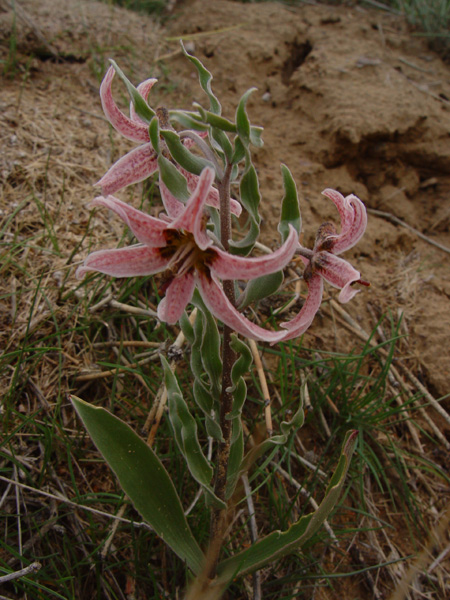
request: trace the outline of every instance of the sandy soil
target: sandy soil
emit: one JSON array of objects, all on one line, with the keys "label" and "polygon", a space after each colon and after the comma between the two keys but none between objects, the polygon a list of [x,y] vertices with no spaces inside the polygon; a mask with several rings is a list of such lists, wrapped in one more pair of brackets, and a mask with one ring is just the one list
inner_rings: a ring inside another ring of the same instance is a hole
[{"label": "sandy soil", "polygon": [[[122,150],[123,141],[115,137],[116,155],[105,149],[107,132],[102,122],[97,93],[99,79],[111,55],[117,59],[135,83],[150,75],[161,78],[153,101],[189,108],[194,100],[204,101],[191,68],[177,51],[177,41],[168,42],[166,37],[196,34],[190,43],[214,76],[214,88],[224,104],[224,114],[232,116],[239,96],[252,85],[258,88],[248,104],[252,122],[264,126],[264,147],[255,153],[261,184],[266,241],[270,243],[282,196],[280,162],[287,164],[297,181],[301,197],[304,243],[311,243],[318,223],[337,218],[331,203],[319,194],[326,186],[357,195],[371,208],[392,214],[431,239],[448,247],[450,212],[450,87],[449,68],[418,39],[410,36],[403,22],[385,13],[358,8],[302,6],[293,10],[271,3],[254,5],[220,1],[197,1],[178,3],[165,31],[136,14],[127,13],[125,26],[122,10],[91,2],[56,3],[57,9],[45,3],[22,2],[25,12],[18,26],[19,69],[23,78],[1,82],[2,207],[22,199],[24,175],[38,187],[42,184],[44,163],[47,170],[47,197],[58,196],[61,176],[65,177],[65,199],[76,213],[84,213],[85,204],[94,195],[90,186]],[[404,331],[408,331],[407,362],[436,396],[447,394],[450,378],[450,353],[443,352],[450,327],[448,254],[421,239],[415,232],[372,214],[366,236],[348,256],[371,284],[347,309],[367,332],[376,324],[366,306],[370,302],[377,317],[391,309],[396,317],[403,313]],[[0,29],[6,40],[11,23],[11,12],[0,13]],[[71,238],[81,235],[82,229],[63,223],[58,226]],[[56,64],[52,51],[66,57],[64,64]],[[40,35],[49,40],[49,47],[43,45]],[[163,62],[155,62],[160,55],[168,56]],[[310,335],[320,335],[315,327]]]},{"label": "sandy soil", "polygon": [[[82,260],[90,244],[83,239],[89,215],[86,203],[95,196],[92,185],[130,145],[114,134],[111,142],[98,97],[98,87],[109,57],[115,58],[135,84],[150,76],[160,78],[151,101],[189,109],[193,101],[205,102],[193,71],[180,52],[176,38],[183,35],[214,76],[213,86],[224,105],[224,115],[232,116],[241,93],[253,85],[258,88],[247,105],[252,122],[265,127],[263,148],[255,152],[263,200],[264,242],[277,245],[276,227],[282,195],[280,163],[288,165],[298,183],[302,210],[304,244],[311,245],[318,224],[338,218],[331,203],[319,194],[327,186],[358,195],[368,207],[388,215],[370,214],[367,235],[346,256],[370,283],[346,308],[348,317],[327,307],[305,337],[305,343],[343,352],[360,343],[361,330],[370,334],[382,314],[390,313],[394,322],[402,321],[397,365],[404,366],[437,398],[450,392],[450,355],[448,351],[450,278],[448,252],[432,243],[450,247],[450,68],[418,38],[412,37],[402,20],[385,13],[356,7],[303,6],[289,9],[278,4],[247,4],[218,0],[194,0],[177,3],[164,28],[144,17],[100,3],[79,0],[42,2],[22,0],[17,22],[17,60],[15,77],[0,79],[0,217],[7,219],[13,209],[19,211],[18,239],[38,239],[43,226],[42,211],[29,198],[33,194],[55,218],[55,232],[67,258],[80,242],[73,261]],[[59,279],[66,268],[64,259],[55,258],[37,243],[18,261],[24,266],[37,259],[45,277]],[[5,5],[0,11],[0,57],[7,62],[13,14]],[[95,216],[98,235],[120,235],[121,224]],[[27,284],[17,273],[8,275],[7,288],[20,291]],[[9,330],[10,300],[2,306],[3,331]],[[25,294],[19,295],[17,309],[29,302]],[[27,326],[16,319],[16,337]],[[64,219],[56,218],[64,203]],[[131,190],[120,197],[130,199]]]}]

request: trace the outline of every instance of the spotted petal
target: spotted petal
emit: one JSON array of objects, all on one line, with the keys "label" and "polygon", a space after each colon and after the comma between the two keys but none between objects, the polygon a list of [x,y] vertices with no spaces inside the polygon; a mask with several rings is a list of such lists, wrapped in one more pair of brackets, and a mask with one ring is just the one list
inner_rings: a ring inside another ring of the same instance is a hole
[{"label": "spotted petal", "polygon": [[196,278],[203,300],[208,308],[214,316],[230,327],[235,331],[248,338],[258,341],[266,341],[274,343],[281,340],[287,334],[284,332],[276,332],[264,329],[251,322],[233,306],[226,296],[220,284],[214,276],[210,277],[204,274],[198,272]]},{"label": "spotted petal", "polygon": [[195,286],[195,280],[193,274],[188,273],[173,280],[167,289],[166,294],[159,304],[157,311],[159,319],[170,324],[176,323],[181,317],[187,305],[191,300]]},{"label": "spotted petal", "polygon": [[115,69],[111,66],[108,70],[102,82],[100,89],[100,96],[104,113],[113,127],[121,134],[128,139],[139,142],[149,142],[148,126],[142,123],[133,120],[126,116],[117,106],[112,96],[111,86],[115,73]]},{"label": "spotted petal", "polygon": [[139,146],[131,151],[117,161],[99,181],[95,185],[100,186],[104,196],[111,194],[131,184],[139,182],[145,179],[158,170],[157,155],[150,143]]},{"label": "spotted petal", "polygon": [[323,292],[323,282],[322,278],[319,274],[315,274],[307,283],[308,287],[308,294],[304,303],[300,311],[295,318],[287,322],[281,323],[281,327],[287,329],[287,332],[283,338],[284,341],[300,336],[309,328],[321,304]]},{"label": "spotted petal", "polygon": [[203,223],[203,209],[211,186],[215,176],[214,170],[207,167],[202,172],[200,176],[195,190],[186,204],[183,212],[176,218],[173,221],[169,227],[171,229],[181,229],[193,233],[197,244],[203,251],[212,244],[206,233]]},{"label": "spotted petal", "polygon": [[[217,189],[211,186],[206,202],[206,204],[215,208],[220,209],[220,198],[219,193]],[[198,176],[188,172],[180,167],[179,169],[185,177],[187,181],[187,185],[188,189],[191,193],[195,190],[198,180]],[[230,197],[230,209],[231,213],[238,217],[239,217],[242,211],[242,205],[236,200]],[[186,141],[190,139],[186,137],[183,141],[184,145],[186,145]]]},{"label": "spotted petal", "polygon": [[246,280],[253,279],[276,272],[284,268],[291,260],[298,246],[298,239],[296,230],[291,225],[289,235],[285,242],[279,249],[268,255],[260,257],[249,258],[232,255],[217,248],[215,250],[217,256],[212,264],[212,269],[215,274],[222,279],[234,280],[239,279]]},{"label": "spotted petal", "polygon": [[325,189],[322,193],[333,201],[340,214],[341,222],[341,233],[336,236],[333,246],[332,253],[339,254],[354,246],[361,238],[365,231],[367,224],[367,215],[365,207],[359,198],[352,194],[344,198],[344,196],[335,190],[331,189]]},{"label": "spotted petal", "polygon": [[140,245],[117,249],[102,250],[91,253],[85,260],[83,265],[77,269],[76,276],[80,280],[88,271],[96,271],[116,277],[123,277],[144,276],[151,275],[164,270],[168,266],[169,259],[163,257],[158,249]]},{"label": "spotted petal", "polygon": [[353,289],[351,285],[360,280],[360,273],[348,262],[343,259],[328,252],[321,252],[316,254],[320,261],[320,275],[333,286],[341,289],[338,300],[342,303],[345,303],[352,299],[360,290]]},{"label": "spotted petal", "polygon": [[110,195],[107,198],[101,197],[96,198],[91,204],[93,206],[105,206],[117,214],[128,226],[139,242],[154,247],[164,247],[166,244],[166,237],[163,232],[167,227],[167,223],[151,216]]},{"label": "spotted petal", "polygon": [[185,205],[173,195],[164,183],[161,177],[159,183],[159,187],[162,201],[167,214],[171,219],[174,219],[180,215],[184,211]]}]

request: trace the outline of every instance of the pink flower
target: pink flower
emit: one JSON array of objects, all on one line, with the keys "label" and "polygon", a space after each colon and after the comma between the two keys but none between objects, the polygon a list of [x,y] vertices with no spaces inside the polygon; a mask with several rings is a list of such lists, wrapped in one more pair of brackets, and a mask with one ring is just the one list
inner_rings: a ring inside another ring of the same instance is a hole
[{"label": "pink flower", "polygon": [[[118,160],[96,184],[101,187],[102,195],[107,196],[131,184],[143,181],[158,170],[158,157],[150,141],[148,126],[137,114],[132,103],[130,105],[130,117],[126,116],[118,107],[113,99],[111,87],[115,72],[112,66],[108,69],[100,88],[100,95],[103,109],[106,116],[113,127],[126,138],[142,144]],[[185,205],[173,196],[161,181],[160,190],[162,199],[169,217],[173,218],[180,215]],[[157,80],[152,78],[140,83],[137,89],[146,102],[148,95]],[[182,174],[186,177],[188,190],[191,194],[195,190],[199,177],[177,166]],[[218,189],[211,187],[205,204],[218,208],[220,205]],[[231,199],[231,212],[239,217],[242,210],[241,206],[236,200]],[[182,141],[186,147],[191,146],[194,142],[188,138]],[[163,114],[163,109],[157,109],[157,113]],[[171,127],[167,123],[165,127]]]},{"label": "pink flower", "polygon": [[97,271],[117,277],[146,276],[162,272],[168,283],[165,296],[158,306],[158,317],[171,325],[180,319],[197,286],[206,305],[216,317],[242,335],[257,340],[275,342],[287,335],[285,331],[276,332],[263,329],[247,319],[234,307],[225,294],[219,279],[232,280],[242,279],[249,280],[281,270],[292,258],[299,245],[295,229],[291,227],[288,237],[282,247],[268,256],[252,258],[234,256],[217,247],[207,234],[203,212],[214,178],[214,171],[207,167],[200,175],[196,188],[179,216],[169,223],[144,213],[111,196],[97,198],[92,204],[96,206],[106,206],[118,214],[129,227],[140,243],[136,245],[119,249],[95,251],[87,257],[83,265],[77,271],[77,277],[82,278],[87,271]]},{"label": "pink flower", "polygon": [[340,289],[339,300],[345,304],[359,292],[351,286],[355,283],[370,285],[360,278],[360,273],[348,262],[337,256],[357,243],[364,233],[367,225],[367,214],[363,203],[355,195],[350,195],[344,198],[338,191],[327,189],[322,193],[332,200],[339,211],[341,222],[341,231],[338,235],[332,222],[323,224],[318,230],[313,251],[303,248],[299,243],[298,252],[306,267],[304,271],[304,279],[308,287],[308,294],[304,304],[298,315],[290,321],[280,324],[288,330],[283,340],[298,337],[308,329],[321,304],[323,292],[323,280]]}]

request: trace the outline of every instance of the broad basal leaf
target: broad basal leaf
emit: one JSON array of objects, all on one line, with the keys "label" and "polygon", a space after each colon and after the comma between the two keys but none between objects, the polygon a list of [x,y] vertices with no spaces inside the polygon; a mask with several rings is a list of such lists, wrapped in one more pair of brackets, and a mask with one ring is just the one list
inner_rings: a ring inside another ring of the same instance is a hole
[{"label": "broad basal leaf", "polygon": [[125,423],[103,408],[95,407],[72,395],[71,400],[95,444],[117,477],[123,489],[134,505],[136,509],[155,531],[180,558],[185,561],[189,568],[196,574],[200,572],[203,566],[204,556],[191,531],[184,514],[182,505],[175,488],[167,472],[159,459],[150,447]]}]

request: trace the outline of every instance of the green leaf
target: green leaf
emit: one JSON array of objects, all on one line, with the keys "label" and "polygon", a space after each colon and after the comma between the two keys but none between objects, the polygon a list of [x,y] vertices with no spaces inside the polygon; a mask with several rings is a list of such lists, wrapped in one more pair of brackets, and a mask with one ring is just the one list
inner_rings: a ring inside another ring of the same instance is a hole
[{"label": "green leaf", "polygon": [[247,90],[241,98],[236,111],[236,124],[238,135],[245,147],[248,147],[250,140],[250,135],[251,129],[250,122],[247,115],[246,110],[246,105],[249,97],[257,88],[251,88]]},{"label": "green leaf", "polygon": [[208,126],[203,123],[200,115],[191,111],[173,110],[169,110],[169,117],[171,122],[174,121],[180,124],[183,128],[188,129],[199,131],[204,131],[208,129]]},{"label": "green leaf", "polygon": [[275,293],[279,288],[283,281],[283,271],[279,271],[249,281],[244,291],[239,298],[238,303],[239,310],[242,310],[249,305],[267,297]]},{"label": "green leaf", "polygon": [[155,151],[159,156],[160,152],[160,139],[159,122],[156,116],[151,120],[149,127],[149,134],[151,143]]},{"label": "green leaf", "polygon": [[234,334],[231,335],[231,347],[237,355],[237,359],[233,365],[231,373],[232,386],[231,391],[233,398],[232,412],[226,417],[232,421],[232,432],[229,461],[228,465],[227,478],[226,498],[229,499],[233,493],[240,475],[244,446],[241,415],[243,406],[247,395],[247,386],[243,377],[248,374],[252,360],[252,354],[247,345],[243,342]]},{"label": "green leaf", "polygon": [[233,155],[231,159],[231,164],[236,165],[243,160],[246,156],[246,150],[242,142],[238,136],[234,139],[235,149]]},{"label": "green leaf", "polygon": [[181,559],[185,561],[190,569],[197,574],[201,571],[204,561],[204,556],[189,527],[177,492],[166,470],[152,449],[126,424],[103,408],[95,407],[72,395],[71,399],[74,406],[95,444],[117,477],[123,489],[134,505],[136,509],[155,531]]},{"label": "green leaf", "polygon": [[225,118],[208,111],[203,110],[202,116],[204,121],[214,127],[222,131],[227,132],[236,133],[237,129],[236,125],[232,122]]},{"label": "green leaf", "polygon": [[210,501],[220,508],[226,508],[225,503],[216,497],[210,484],[213,474],[213,470],[209,462],[204,455],[198,439],[197,430],[197,425],[195,419],[190,412],[187,404],[184,399],[175,376],[165,358],[161,355],[161,360],[163,365],[165,376],[165,383],[168,395],[169,413],[169,417],[173,430],[175,439],[179,449],[185,460],[191,474],[198,483],[202,486]]},{"label": "green leaf", "polygon": [[212,140],[216,143],[220,150],[226,157],[228,162],[232,162],[231,161],[233,154],[233,148],[231,143],[226,134],[221,130],[215,127],[211,128],[211,134]]},{"label": "green leaf", "polygon": [[189,199],[190,195],[187,187],[187,183],[185,178],[175,166],[173,163],[172,163],[161,154],[158,157],[159,174],[164,183],[172,194],[181,201],[185,202]]},{"label": "green leaf", "polygon": [[297,190],[296,185],[291,173],[286,165],[282,164],[281,166],[283,178],[283,184],[285,192],[282,202],[281,219],[278,228],[284,243],[289,234],[289,225],[292,225],[296,230],[298,234],[300,234],[301,228],[301,218]]},{"label": "green leaf", "polygon": [[199,175],[205,167],[210,167],[214,168],[212,162],[195,155],[184,146],[176,132],[162,129],[160,132],[168,147],[170,153],[174,161],[189,172]]},{"label": "green leaf", "polygon": [[180,42],[184,54],[194,65],[198,71],[200,84],[202,88],[208,96],[210,103],[210,109],[212,113],[219,115],[221,114],[221,106],[219,101],[213,93],[211,87],[212,74],[206,69],[199,59],[191,55],[186,51],[184,46],[182,42]]},{"label": "green leaf", "polygon": [[114,60],[110,59],[110,61],[115,70],[115,71],[125,84],[127,88],[129,94],[134,105],[136,112],[145,122],[150,123],[151,119],[155,116],[155,112],[151,109],[133,84],[131,83],[117,64]]},{"label": "green leaf", "polygon": [[193,393],[196,404],[203,412],[205,419],[205,423],[208,434],[217,440],[223,441],[222,433],[219,423],[222,362],[220,352],[220,338],[215,320],[206,307],[199,293],[195,289],[192,301],[199,311],[192,327],[187,318],[182,318],[180,322],[186,337],[191,345],[191,357],[190,361],[191,371],[194,377]]},{"label": "green leaf", "polygon": [[261,197],[260,196],[258,179],[255,167],[251,164],[249,156],[247,156],[247,168],[242,177],[240,185],[240,201],[249,214],[250,220],[250,229],[244,239],[238,242],[230,241],[230,249],[233,253],[240,254],[248,254],[252,249],[259,234],[261,218],[258,211]]},{"label": "green leaf", "polygon": [[258,541],[247,549],[221,562],[217,568],[219,582],[227,582],[236,577],[245,575],[261,568],[277,559],[298,549],[317,532],[336,504],[341,493],[350,462],[356,443],[357,431],[349,431],[346,436],[339,462],[326,491],[324,498],[316,511],[301,518],[286,531],[275,531]]},{"label": "green leaf", "polygon": [[255,126],[251,126],[250,131],[250,142],[256,147],[261,147],[265,144],[264,143],[262,139],[263,128],[261,127]]}]

